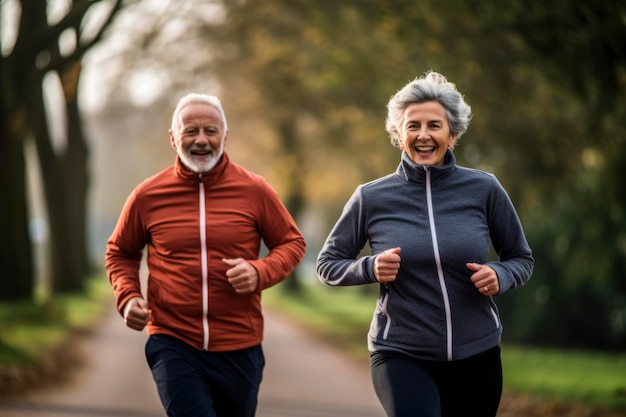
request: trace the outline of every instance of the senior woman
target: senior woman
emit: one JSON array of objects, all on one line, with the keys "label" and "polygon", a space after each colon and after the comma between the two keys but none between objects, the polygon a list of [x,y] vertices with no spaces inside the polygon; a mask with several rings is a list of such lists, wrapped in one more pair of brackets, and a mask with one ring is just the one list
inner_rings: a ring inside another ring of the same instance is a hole
[{"label": "senior woman", "polygon": [[[405,85],[389,100],[386,128],[393,144],[401,150],[401,162],[394,173],[357,187],[326,240],[317,258],[317,272],[321,281],[327,285],[342,286],[379,283],[380,291],[368,336],[368,347],[371,353],[371,378],[376,393],[388,417],[438,416],[447,417],[465,415],[496,416],[502,392],[502,367],[500,353],[502,326],[493,297],[524,285],[532,274],[534,260],[517,213],[507,193],[494,175],[479,170],[458,166],[452,149],[467,129],[472,116],[470,107],[452,83],[439,73],[429,72]],[[366,243],[371,247],[371,256],[358,256]],[[499,257],[489,260],[490,242]]]}]

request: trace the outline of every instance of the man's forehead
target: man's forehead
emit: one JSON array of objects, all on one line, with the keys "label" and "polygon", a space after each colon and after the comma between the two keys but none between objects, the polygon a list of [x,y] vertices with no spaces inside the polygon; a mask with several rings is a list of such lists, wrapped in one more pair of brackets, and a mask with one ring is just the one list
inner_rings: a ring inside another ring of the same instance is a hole
[{"label": "man's forehead", "polygon": [[189,103],[181,109],[180,113],[182,117],[204,115],[210,115],[220,117],[219,111],[213,106],[207,103]]}]

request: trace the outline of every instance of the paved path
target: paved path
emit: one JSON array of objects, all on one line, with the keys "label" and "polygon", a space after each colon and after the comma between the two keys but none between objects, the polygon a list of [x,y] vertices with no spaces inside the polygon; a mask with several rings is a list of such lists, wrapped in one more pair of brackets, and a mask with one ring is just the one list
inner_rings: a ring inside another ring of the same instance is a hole
[{"label": "paved path", "polygon": [[[362,364],[345,358],[341,352],[325,344],[284,318],[266,311],[266,329],[264,347],[266,366],[259,399],[258,417],[385,417],[370,386],[368,362]],[[165,417],[143,354],[146,333],[135,332],[125,327],[120,317],[113,311],[106,318],[100,328],[85,340],[83,348],[90,353],[86,366],[80,369],[69,383],[41,393],[33,394],[22,400],[0,401],[0,417]]]}]

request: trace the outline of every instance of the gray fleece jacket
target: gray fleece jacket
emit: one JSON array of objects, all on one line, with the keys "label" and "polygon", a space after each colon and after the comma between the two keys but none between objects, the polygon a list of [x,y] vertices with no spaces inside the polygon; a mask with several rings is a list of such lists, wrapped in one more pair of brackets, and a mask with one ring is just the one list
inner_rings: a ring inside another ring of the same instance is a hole
[{"label": "gray fleece jacket", "polygon": [[[457,166],[453,153],[448,151],[444,166],[423,166],[415,164],[405,152],[395,173],[359,186],[346,204],[341,215],[328,237],[317,259],[317,274],[324,284],[336,286],[360,285],[377,282],[373,270],[374,256],[390,248],[401,247],[401,264],[396,280],[381,286],[368,337],[369,351],[388,350],[401,352],[419,359],[434,360],[458,360],[472,356],[498,345],[501,339],[502,327],[494,299],[481,294],[469,279],[473,272],[465,267],[468,262],[487,264],[497,272],[500,293],[524,285],[531,276],[534,260],[516,211],[508,195],[494,175],[477,170]],[[488,261],[491,242],[499,260]],[[368,241],[372,255],[358,256]]]}]

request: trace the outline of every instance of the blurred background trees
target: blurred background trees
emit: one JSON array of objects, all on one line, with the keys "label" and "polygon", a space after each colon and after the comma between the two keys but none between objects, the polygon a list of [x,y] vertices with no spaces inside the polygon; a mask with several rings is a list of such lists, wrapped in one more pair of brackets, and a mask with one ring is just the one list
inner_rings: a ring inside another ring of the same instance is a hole
[{"label": "blurred background trees", "polygon": [[[510,193],[522,219],[536,258],[536,272],[527,287],[498,298],[508,341],[547,345],[607,349],[626,349],[626,267],[625,168],[620,158],[625,155],[626,5],[614,0],[599,0],[594,2],[513,0],[499,5],[483,0],[460,1],[347,0],[181,1],[171,2],[144,0],[128,4],[117,14],[104,41],[84,56],[79,96],[92,160],[89,171],[93,178],[89,196],[89,246],[92,259],[100,264],[104,245],[128,192],[141,180],[171,163],[175,157],[166,139],[172,111],[179,96],[193,89],[220,95],[230,124],[228,151],[236,161],[265,176],[276,187],[307,237],[309,251],[297,278],[287,281],[296,290],[299,282],[314,278],[311,266],[324,239],[350,193],[361,183],[393,171],[401,153],[391,146],[384,130],[387,99],[408,81],[432,69],[444,73],[466,97],[474,112],[472,125],[455,150],[459,163],[495,173]],[[5,195],[17,204],[25,204],[18,191],[2,188],[2,206],[5,211]],[[18,258],[22,251],[5,242],[1,256]],[[3,4],[3,61],[9,57],[4,41],[6,0]],[[7,107],[4,83],[12,80],[3,70],[2,109]],[[17,160],[1,153],[3,169]],[[1,217],[12,217],[24,212],[21,206]],[[34,69],[30,60],[23,68]]]},{"label": "blurred background trees", "polygon": [[[49,2],[38,0],[3,1],[1,6],[2,30],[0,37],[2,51],[0,62],[0,82],[2,89],[0,103],[0,151],[2,158],[0,165],[0,189],[2,197],[0,208],[0,229],[3,233],[0,245],[0,299],[15,299],[33,297],[35,287],[34,258],[30,241],[30,226],[43,223],[30,223],[27,196],[27,149],[31,147],[41,173],[43,200],[46,209],[51,255],[47,267],[53,289],[60,292],[81,291],[84,277],[89,271],[86,235],[86,201],[89,184],[88,169],[88,150],[83,132],[78,103],[78,89],[84,53],[101,38],[102,33],[121,4],[121,0],[105,4],[105,8],[98,8],[100,1],[60,2]],[[92,15],[95,8],[99,13],[97,20]]]}]

